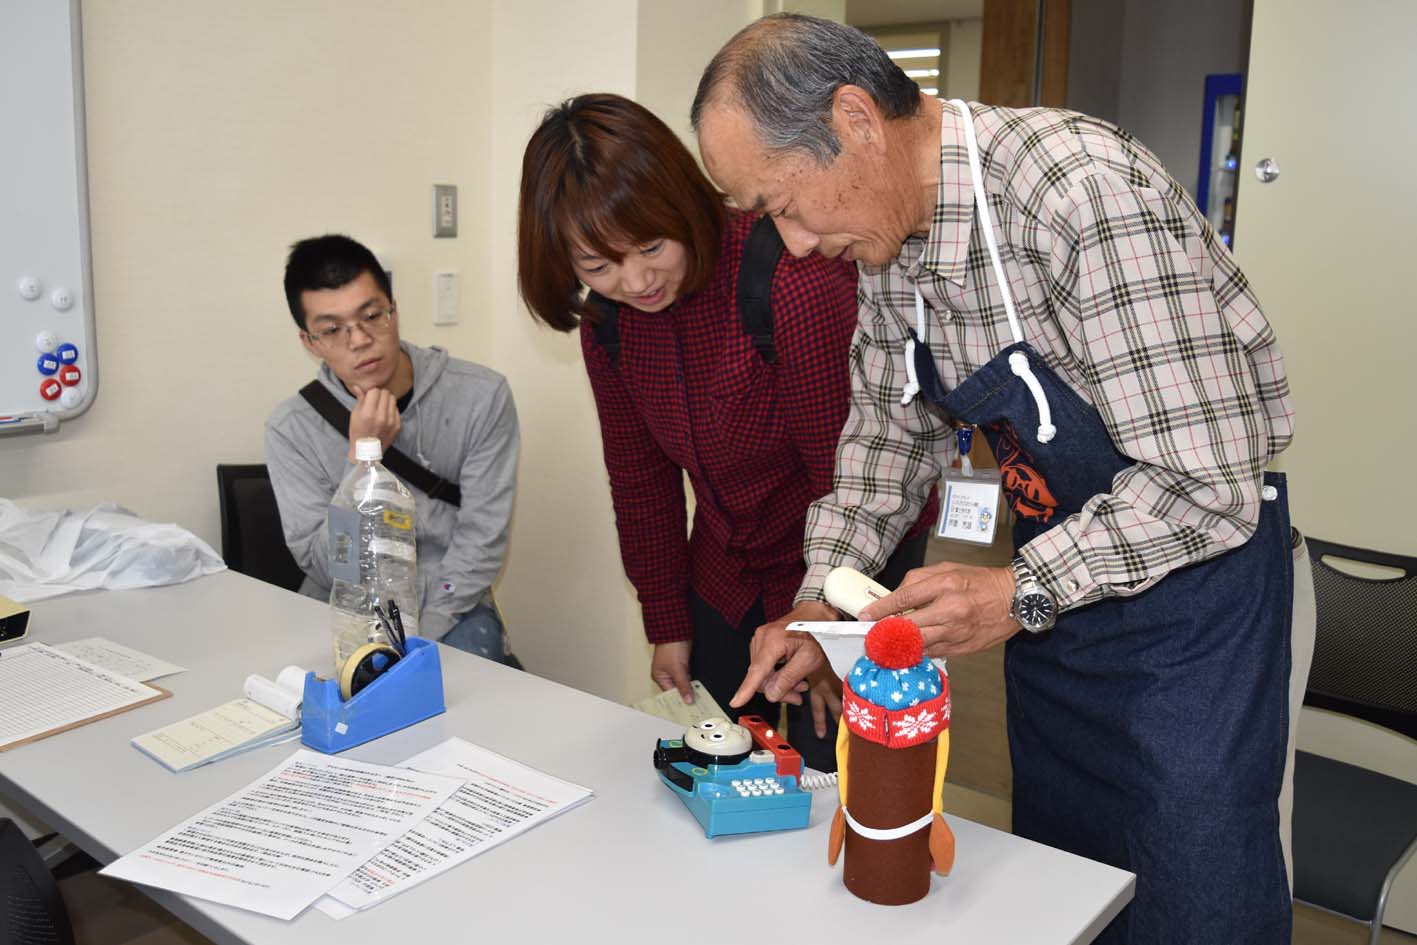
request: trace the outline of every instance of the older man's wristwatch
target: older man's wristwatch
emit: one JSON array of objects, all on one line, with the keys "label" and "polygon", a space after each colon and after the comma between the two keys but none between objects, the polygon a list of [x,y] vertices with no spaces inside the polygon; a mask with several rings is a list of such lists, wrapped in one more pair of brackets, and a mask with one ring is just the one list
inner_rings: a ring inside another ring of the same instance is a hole
[{"label": "older man's wristwatch", "polygon": [[1034,577],[1022,558],[1017,558],[1011,563],[1016,581],[1016,590],[1010,606],[1009,616],[1020,624],[1023,629],[1031,633],[1039,633],[1051,629],[1055,623],[1058,610],[1056,600]]}]

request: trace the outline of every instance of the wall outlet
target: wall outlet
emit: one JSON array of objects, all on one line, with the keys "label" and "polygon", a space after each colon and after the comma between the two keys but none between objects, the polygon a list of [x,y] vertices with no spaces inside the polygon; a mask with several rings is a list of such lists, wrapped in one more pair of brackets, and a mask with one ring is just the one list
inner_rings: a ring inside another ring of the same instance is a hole
[{"label": "wall outlet", "polygon": [[434,184],[434,221],[433,234],[435,238],[455,238],[457,234],[457,189],[456,185]]},{"label": "wall outlet", "polygon": [[433,325],[454,325],[459,323],[459,277],[456,271],[434,272],[433,294],[434,298],[433,311]]}]

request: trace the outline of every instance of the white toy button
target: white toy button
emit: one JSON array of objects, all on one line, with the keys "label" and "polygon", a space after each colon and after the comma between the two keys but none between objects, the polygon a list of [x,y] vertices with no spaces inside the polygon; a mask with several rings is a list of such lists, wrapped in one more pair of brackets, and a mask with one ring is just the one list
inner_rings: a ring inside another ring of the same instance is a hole
[{"label": "white toy button", "polygon": [[48,330],[42,330],[36,335],[35,344],[38,351],[42,353],[49,353],[53,351],[57,344],[57,338],[54,333]]},{"label": "white toy button", "polygon": [[1274,501],[1278,496],[1278,489],[1272,485],[1263,485],[1261,493],[1263,501]]}]

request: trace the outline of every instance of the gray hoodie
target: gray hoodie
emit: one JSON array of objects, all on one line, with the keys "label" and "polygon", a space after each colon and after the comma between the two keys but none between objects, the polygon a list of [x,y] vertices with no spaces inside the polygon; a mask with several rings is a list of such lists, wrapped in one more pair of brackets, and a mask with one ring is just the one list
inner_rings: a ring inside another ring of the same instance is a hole
[{"label": "gray hoodie", "polygon": [[[412,359],[414,386],[394,447],[461,488],[461,508],[430,498],[415,488],[418,569],[424,592],[419,633],[436,640],[485,598],[503,563],[512,508],[519,443],[518,421],[506,378],[484,366],[450,358],[442,348],[421,348],[404,342],[400,346]],[[327,600],[330,586],[326,513],[338,485],[349,470],[347,433],[334,429],[297,393],[280,404],[266,423],[265,453],[287,545],[307,576],[300,592]],[[324,364],[318,378],[350,410],[356,401]]]}]

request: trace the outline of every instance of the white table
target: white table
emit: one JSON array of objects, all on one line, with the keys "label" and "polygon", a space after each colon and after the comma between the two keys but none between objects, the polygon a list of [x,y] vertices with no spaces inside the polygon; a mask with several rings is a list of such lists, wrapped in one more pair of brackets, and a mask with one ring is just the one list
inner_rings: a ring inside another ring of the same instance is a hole
[{"label": "white table", "polygon": [[[596,791],[594,801],[365,913],[337,922],[312,909],[291,923],[155,890],[155,900],[217,943],[337,945],[434,941],[721,942],[761,938],[846,942],[1088,943],[1132,897],[1133,875],[950,816],[959,851],[952,876],[934,878],[931,894],[916,904],[888,909],[856,900],[826,863],[827,826],[834,807],[834,792],[817,792],[808,830],[706,841],[696,821],[651,771],[654,739],[678,734],[671,724],[546,680],[443,647],[447,713],[346,753],[360,760],[393,764],[455,735]],[[229,571],[172,588],[73,595],[36,604],[32,638],[51,644],[98,634],[187,667],[188,672],[158,681],[174,697],[0,755],[0,792],[31,808],[91,855],[106,863],[257,778],[297,748],[295,743],[262,749],[186,773],[174,775],[128,745],[131,737],[237,697],[247,673],[273,674],[291,662],[326,673],[331,657],[324,606]],[[563,629],[568,646],[595,645],[570,624]]]}]

